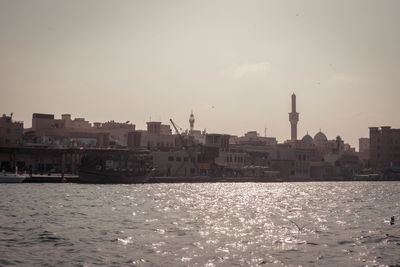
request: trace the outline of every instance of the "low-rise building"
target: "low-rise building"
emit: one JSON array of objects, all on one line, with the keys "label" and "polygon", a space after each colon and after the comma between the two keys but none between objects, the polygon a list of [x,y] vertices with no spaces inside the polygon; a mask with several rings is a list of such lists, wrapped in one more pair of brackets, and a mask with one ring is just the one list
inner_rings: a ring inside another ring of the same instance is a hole
[{"label": "low-rise building", "polygon": [[92,124],[83,118],[76,118],[72,120],[70,114],[65,114],[61,115],[61,119],[55,119],[53,114],[48,114],[34,113],[32,117],[32,128],[26,129],[24,138],[28,146],[34,146],[67,147],[74,147],[78,146],[91,147],[126,147],[128,143],[128,133],[135,131],[135,125],[128,122],[122,123],[111,121],[103,123],[96,122]]},{"label": "low-rise building", "polygon": [[23,144],[23,122],[17,121],[13,121],[12,119],[12,115],[7,117],[4,113],[3,115],[0,119],[0,147],[11,147],[22,146]]},{"label": "low-rise building", "polygon": [[198,175],[198,163],[197,158],[198,154],[197,152],[192,155],[190,155],[187,151],[181,150],[177,151],[152,151],[153,161],[153,166],[155,169],[156,176],[175,177],[181,177],[194,176]]}]

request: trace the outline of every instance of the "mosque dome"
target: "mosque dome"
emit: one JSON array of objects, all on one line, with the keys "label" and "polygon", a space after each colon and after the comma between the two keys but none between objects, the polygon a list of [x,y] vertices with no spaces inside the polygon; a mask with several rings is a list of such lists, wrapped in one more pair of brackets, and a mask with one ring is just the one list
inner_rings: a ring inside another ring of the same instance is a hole
[{"label": "mosque dome", "polygon": [[308,143],[312,143],[313,142],[313,138],[307,133],[302,139],[302,141]]},{"label": "mosque dome", "polygon": [[319,131],[314,137],[314,141],[319,142],[325,142],[327,141],[327,137],[326,136],[323,132]]}]

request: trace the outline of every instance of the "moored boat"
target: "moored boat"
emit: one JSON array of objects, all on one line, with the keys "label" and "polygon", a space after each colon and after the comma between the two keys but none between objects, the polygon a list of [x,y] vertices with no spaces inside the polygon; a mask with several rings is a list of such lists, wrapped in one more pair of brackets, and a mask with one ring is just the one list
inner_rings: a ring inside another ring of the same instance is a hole
[{"label": "moored boat", "polygon": [[0,173],[0,183],[20,183],[24,181],[25,177],[26,176],[20,175],[17,173],[8,173],[4,171],[3,171],[1,172]]},{"label": "moored boat", "polygon": [[125,149],[91,149],[93,150],[86,151],[78,168],[79,180],[80,183],[109,184],[123,184],[144,183],[148,181],[152,173],[152,158],[150,152],[146,150],[137,151]]}]

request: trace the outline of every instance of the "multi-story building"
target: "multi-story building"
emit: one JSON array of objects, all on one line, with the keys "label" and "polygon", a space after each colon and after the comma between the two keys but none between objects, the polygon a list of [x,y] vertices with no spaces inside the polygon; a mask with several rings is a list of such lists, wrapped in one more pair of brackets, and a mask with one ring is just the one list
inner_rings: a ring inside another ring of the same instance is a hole
[{"label": "multi-story building", "polygon": [[282,177],[295,178],[310,178],[310,158],[311,152],[309,149],[301,148],[297,148],[288,143],[286,144],[280,144],[276,145],[271,153],[271,170],[279,171]]},{"label": "multi-story building", "polygon": [[12,115],[7,117],[4,113],[3,115],[0,119],[0,147],[7,147],[22,146],[23,144],[23,122],[17,121],[13,121],[12,119]]},{"label": "multi-story building", "polygon": [[129,133],[128,138],[128,148],[147,148],[153,150],[170,150],[176,147],[176,140],[177,136],[172,134],[171,130],[169,125],[165,125],[160,122],[156,122],[152,121],[153,122],[147,122],[147,131],[143,130],[134,131]]},{"label": "multi-story building", "polygon": [[400,168],[400,129],[393,129],[389,126],[382,126],[381,128],[377,127],[370,127],[370,164],[372,169],[383,171],[390,168]]},{"label": "multi-story building", "polygon": [[368,138],[359,138],[359,149],[358,156],[363,163],[364,165],[364,167],[369,167],[370,151],[370,139]]},{"label": "multi-story building", "polygon": [[72,120],[70,114],[65,114],[61,115],[61,119],[55,119],[53,114],[46,114],[34,113],[32,119],[32,128],[25,130],[25,135],[26,143],[30,145],[41,145],[55,147],[75,147],[79,146],[92,147],[106,147],[110,146],[115,147],[126,147],[128,143],[128,132],[135,132],[135,125],[128,122],[122,123],[111,121],[103,123],[96,122],[92,124],[83,118],[76,118]]},{"label": "multi-story building", "polygon": [[370,139],[368,138],[359,138],[359,152],[362,153],[369,153],[370,143]]}]

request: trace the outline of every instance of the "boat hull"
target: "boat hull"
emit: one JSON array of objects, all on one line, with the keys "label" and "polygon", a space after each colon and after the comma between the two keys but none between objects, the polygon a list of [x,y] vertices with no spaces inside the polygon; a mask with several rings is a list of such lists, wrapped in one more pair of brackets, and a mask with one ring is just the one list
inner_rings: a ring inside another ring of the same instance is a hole
[{"label": "boat hull", "polygon": [[18,175],[14,174],[9,174],[3,175],[5,174],[0,174],[0,183],[20,183],[24,181],[25,180],[25,176]]}]

